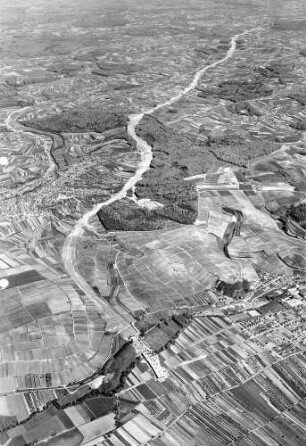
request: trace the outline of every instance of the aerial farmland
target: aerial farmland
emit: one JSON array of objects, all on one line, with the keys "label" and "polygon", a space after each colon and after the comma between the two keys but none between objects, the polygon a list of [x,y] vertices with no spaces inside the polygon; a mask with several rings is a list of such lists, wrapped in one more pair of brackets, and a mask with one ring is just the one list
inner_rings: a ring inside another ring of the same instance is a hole
[{"label": "aerial farmland", "polygon": [[0,385],[0,445],[95,446],[304,446],[306,442],[306,145],[306,8],[302,0],[232,2],[189,0],[153,2],[97,0],[73,1],[0,0]]}]

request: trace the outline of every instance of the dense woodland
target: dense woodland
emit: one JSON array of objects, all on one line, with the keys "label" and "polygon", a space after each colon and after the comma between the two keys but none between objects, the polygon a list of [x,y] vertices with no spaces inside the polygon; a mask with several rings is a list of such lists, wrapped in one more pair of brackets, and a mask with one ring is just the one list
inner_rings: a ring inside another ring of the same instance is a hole
[{"label": "dense woodland", "polygon": [[98,62],[96,67],[92,69],[92,73],[95,74],[106,77],[113,76],[117,74],[128,75],[136,72],[139,71],[139,67],[135,64],[117,63],[112,63],[101,61],[102,62]]},{"label": "dense woodland", "polygon": [[275,60],[264,66],[260,66],[256,71],[264,78],[271,79],[275,79],[281,84],[285,84],[288,80],[292,79],[292,73],[294,68],[294,64],[285,63],[281,60]]},{"label": "dense woodland", "polygon": [[31,127],[44,131],[59,133],[65,132],[72,133],[88,132],[92,131],[101,133],[117,127],[122,127],[127,125],[127,116],[121,111],[114,110],[106,111],[99,108],[82,108],[65,110],[60,114],[55,115],[44,118],[36,118],[31,120],[23,121],[22,124]]},{"label": "dense woodland", "polygon": [[254,99],[265,97],[272,95],[274,89],[273,85],[276,82],[280,84],[285,84],[292,79],[292,72],[294,68],[292,64],[285,63],[281,60],[275,60],[264,66],[260,66],[256,68],[249,74],[240,80],[234,79],[223,81],[213,88],[204,88],[198,87],[199,92],[197,96],[204,98],[213,97],[230,101],[234,103],[239,103]]},{"label": "dense woodland", "polygon": [[245,295],[245,293],[249,291],[250,290],[250,286],[247,280],[243,279],[241,282],[237,282],[232,284],[224,282],[225,281],[219,281],[216,285],[216,290],[221,293],[227,296],[229,296],[235,298],[239,298]]},{"label": "dense woodland", "polygon": [[148,198],[158,202],[164,206],[153,210],[142,208],[127,200],[122,200],[104,208],[99,212],[99,217],[103,225],[110,230],[152,230],[164,228],[170,221],[182,224],[193,224],[197,217],[197,194],[195,185],[185,181],[184,178],[195,173],[206,172],[212,164],[213,156],[206,150],[184,137],[177,135],[153,117],[146,115],[137,128],[137,133],[153,147],[153,158],[150,169],[137,184],[136,189],[137,198]]},{"label": "dense woodland", "polygon": [[185,178],[191,175],[208,171],[212,164],[212,157],[199,146],[185,137],[174,133],[171,129],[167,128],[160,122],[154,118],[146,116],[141,122],[137,128],[137,133],[151,145],[153,150],[153,159],[150,170],[145,174],[142,180],[137,183],[136,192],[137,196],[141,198],[149,198],[157,201],[163,204],[165,207],[158,211],[167,218],[185,224],[190,224],[194,222],[197,216],[197,194],[195,186],[185,181]]},{"label": "dense woodland", "polygon": [[257,157],[267,155],[279,149],[280,145],[279,142],[266,140],[252,141],[231,131],[229,131],[219,135],[208,134],[208,138],[206,144],[211,152],[220,160],[224,162],[243,167],[247,167],[249,161]]},{"label": "dense woodland", "polygon": [[198,94],[199,97],[204,98],[214,97],[216,98],[237,102],[254,99],[262,97],[269,96],[273,93],[273,88],[269,85],[262,79],[255,78],[252,80],[234,80],[224,81],[218,84],[219,85],[215,88],[208,89],[210,88],[199,89],[201,90]]},{"label": "dense woodland", "polygon": [[142,208],[133,202],[127,199],[123,199],[101,209],[98,214],[100,221],[107,230],[134,231],[156,230],[164,228],[166,223],[165,219],[152,212],[145,208]]},{"label": "dense woodland", "polygon": [[306,229],[306,203],[304,203],[296,206],[292,205],[287,211],[287,217],[290,217],[298,223],[304,228]]}]

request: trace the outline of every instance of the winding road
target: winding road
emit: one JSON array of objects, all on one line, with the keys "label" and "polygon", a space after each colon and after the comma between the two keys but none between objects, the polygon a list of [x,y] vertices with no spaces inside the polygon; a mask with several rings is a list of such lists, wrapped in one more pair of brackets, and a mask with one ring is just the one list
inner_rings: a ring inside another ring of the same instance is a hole
[{"label": "winding road", "polygon": [[[129,116],[128,131],[129,136],[134,140],[141,157],[141,161],[139,166],[134,175],[125,184],[122,189],[107,200],[96,205],[79,220],[77,222],[65,241],[62,251],[62,257],[63,263],[67,272],[81,290],[89,297],[100,307],[107,309],[106,316],[111,309],[108,303],[98,298],[87,282],[79,273],[76,268],[76,247],[86,228],[89,227],[91,218],[95,216],[100,209],[126,197],[129,190],[133,190],[138,181],[140,181],[143,175],[149,170],[152,159],[152,149],[150,145],[136,134],[136,128],[145,115],[149,115],[164,107],[170,106],[179,100],[194,89],[203,75],[209,70],[225,62],[233,56],[236,50],[237,40],[241,37],[262,28],[255,28],[235,35],[231,39],[230,47],[225,56],[225,57],[197,71],[189,85],[176,95],[164,102],[139,114]],[[119,329],[111,324],[112,328],[108,326],[107,329]],[[105,317],[110,321],[112,318]]]}]

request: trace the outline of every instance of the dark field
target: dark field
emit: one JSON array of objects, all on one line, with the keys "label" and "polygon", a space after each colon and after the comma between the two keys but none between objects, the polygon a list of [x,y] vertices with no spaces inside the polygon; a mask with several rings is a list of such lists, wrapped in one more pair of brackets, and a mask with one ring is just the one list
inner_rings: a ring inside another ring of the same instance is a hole
[{"label": "dark field", "polygon": [[96,418],[98,418],[110,412],[115,408],[115,404],[116,402],[115,398],[108,398],[99,397],[95,398],[91,398],[86,400],[86,405]]},{"label": "dark field", "polygon": [[22,273],[16,274],[10,276],[6,276],[7,281],[8,280],[9,284],[7,288],[12,288],[32,283],[43,280],[45,280],[45,279],[40,273],[35,270],[31,270],[33,271],[27,271]]}]

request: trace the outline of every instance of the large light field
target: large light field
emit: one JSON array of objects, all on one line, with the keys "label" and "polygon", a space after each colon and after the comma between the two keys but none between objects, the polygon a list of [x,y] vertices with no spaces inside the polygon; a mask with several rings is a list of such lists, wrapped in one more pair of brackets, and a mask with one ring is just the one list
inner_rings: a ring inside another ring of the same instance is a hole
[{"label": "large light field", "polygon": [[[121,277],[127,289],[135,299],[151,311],[158,311],[164,308],[178,308],[188,305],[185,299],[194,294],[213,288],[217,280],[232,283],[240,282],[245,279],[252,281],[258,279],[255,271],[243,262],[227,258],[219,247],[216,237],[208,233],[206,227],[183,227],[175,230],[151,233],[118,233],[120,240],[128,251],[119,254],[116,264]],[[137,255],[130,254],[128,250],[136,251]]]},{"label": "large light field", "polygon": [[244,223],[249,224],[258,224],[270,228],[276,228],[276,224],[271,217],[271,216],[257,209],[247,195],[241,190],[232,190],[224,192],[225,191],[210,190],[212,191],[199,191],[199,221],[205,223],[205,219],[206,211],[208,217],[207,222],[211,228],[211,232],[215,232],[220,230],[218,225],[210,223],[210,215],[214,215],[218,214],[222,224],[227,221],[228,217],[222,212],[222,208],[227,207],[242,212]]}]

